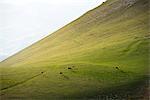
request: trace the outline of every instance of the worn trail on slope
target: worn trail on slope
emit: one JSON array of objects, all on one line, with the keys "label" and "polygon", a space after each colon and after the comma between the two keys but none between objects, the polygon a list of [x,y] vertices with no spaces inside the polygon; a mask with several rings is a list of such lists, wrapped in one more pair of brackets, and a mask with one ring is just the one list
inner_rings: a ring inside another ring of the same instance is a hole
[{"label": "worn trail on slope", "polygon": [[32,79],[37,77],[45,73],[46,72],[42,72],[42,73],[36,75],[32,77],[28,78],[25,80],[14,84],[4,88],[0,89],[0,91],[1,91],[12,88],[16,86],[20,85],[29,81],[32,80]]},{"label": "worn trail on slope", "polygon": [[137,40],[133,42],[129,45],[128,46],[124,51],[124,55],[128,55],[132,50],[132,47],[133,49],[135,45],[136,46],[140,43],[142,42],[139,40]]}]

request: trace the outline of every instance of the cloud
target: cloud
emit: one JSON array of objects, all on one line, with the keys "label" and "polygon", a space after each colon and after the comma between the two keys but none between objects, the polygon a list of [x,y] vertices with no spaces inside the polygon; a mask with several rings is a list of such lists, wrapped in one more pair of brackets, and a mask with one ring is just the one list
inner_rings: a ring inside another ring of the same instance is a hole
[{"label": "cloud", "polygon": [[53,5],[63,5],[66,4],[64,5],[69,4],[80,4],[91,3],[94,1],[92,0],[1,0],[2,3],[4,3],[16,5],[25,5],[33,3],[47,3]]},{"label": "cloud", "polygon": [[15,53],[28,46],[53,32],[57,30],[63,26],[74,20],[89,10],[97,6],[102,2],[106,0],[0,0],[0,28],[0,54],[5,54],[10,56],[11,55]]}]

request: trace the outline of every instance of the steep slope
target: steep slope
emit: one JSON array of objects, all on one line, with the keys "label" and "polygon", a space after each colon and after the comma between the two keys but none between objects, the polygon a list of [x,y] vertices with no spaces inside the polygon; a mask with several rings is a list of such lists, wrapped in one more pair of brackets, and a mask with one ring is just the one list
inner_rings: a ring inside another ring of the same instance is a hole
[{"label": "steep slope", "polygon": [[[149,47],[148,20],[148,0],[109,0],[98,7],[88,12],[76,20],[57,31],[51,35],[47,37],[0,63],[0,78],[1,76],[0,85],[0,93],[2,98],[5,99],[19,98],[22,99],[44,99],[48,98],[59,99],[78,99],[97,98],[106,98],[107,96],[111,98],[140,98],[140,99],[145,97],[145,90],[141,90],[144,91],[138,95],[133,91],[137,91],[137,89],[144,89],[146,77],[148,76],[148,55]],[[111,97],[110,94],[117,95],[117,97]],[[112,89],[115,92],[111,92]]]}]

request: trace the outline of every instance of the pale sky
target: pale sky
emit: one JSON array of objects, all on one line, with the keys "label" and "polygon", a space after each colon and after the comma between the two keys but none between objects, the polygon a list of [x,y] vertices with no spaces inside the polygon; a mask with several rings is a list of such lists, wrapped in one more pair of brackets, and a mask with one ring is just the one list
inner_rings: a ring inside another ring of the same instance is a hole
[{"label": "pale sky", "polygon": [[32,44],[46,36],[52,33],[65,25],[79,17],[83,14],[91,9],[92,9],[99,5],[106,0],[0,0],[0,61],[16,53],[26,47]]}]

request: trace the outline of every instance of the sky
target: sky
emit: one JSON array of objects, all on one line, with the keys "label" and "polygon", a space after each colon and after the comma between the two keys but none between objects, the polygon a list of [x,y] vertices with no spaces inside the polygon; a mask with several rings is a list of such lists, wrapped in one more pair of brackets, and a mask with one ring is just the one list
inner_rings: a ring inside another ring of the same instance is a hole
[{"label": "sky", "polygon": [[12,55],[36,42],[41,39],[50,34],[74,20],[81,16],[82,15],[86,12],[98,6],[103,2],[106,0],[0,0],[0,61],[1,61]]}]

